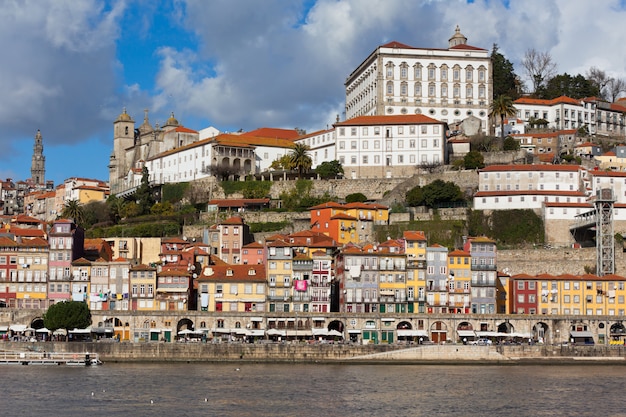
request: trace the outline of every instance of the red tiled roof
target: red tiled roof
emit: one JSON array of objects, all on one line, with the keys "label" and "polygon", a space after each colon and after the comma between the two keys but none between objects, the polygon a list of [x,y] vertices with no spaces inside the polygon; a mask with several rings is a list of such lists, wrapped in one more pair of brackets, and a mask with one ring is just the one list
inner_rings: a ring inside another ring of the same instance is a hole
[{"label": "red tiled roof", "polygon": [[442,124],[443,122],[434,119],[421,114],[415,114],[411,115],[384,115],[364,116],[360,116],[344,121],[333,124],[333,126],[351,126],[380,125],[423,124]]},{"label": "red tiled roof", "polygon": [[278,138],[282,139],[293,140],[299,137],[300,135],[298,131],[294,129],[290,129],[274,128],[262,127],[245,133],[245,135],[257,137],[274,138]]},{"label": "red tiled roof", "polygon": [[[265,282],[266,278],[265,265],[227,265],[215,265],[204,267],[201,273],[198,277],[198,281],[207,282],[207,281],[218,282],[238,281],[239,282]],[[230,276],[228,271],[232,271]],[[254,272],[253,274],[249,273],[252,271]]]}]

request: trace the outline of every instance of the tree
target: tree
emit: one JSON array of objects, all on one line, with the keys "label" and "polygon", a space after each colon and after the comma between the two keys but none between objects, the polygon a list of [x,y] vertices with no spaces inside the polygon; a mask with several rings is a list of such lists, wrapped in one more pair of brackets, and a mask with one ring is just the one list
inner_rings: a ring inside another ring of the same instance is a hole
[{"label": "tree", "polygon": [[611,78],[608,83],[607,87],[609,88],[607,93],[608,97],[607,99],[611,102],[615,102],[620,95],[626,91],[626,80],[619,78]]},{"label": "tree", "polygon": [[592,82],[581,75],[571,76],[566,73],[554,76],[538,89],[536,93],[537,97],[544,99],[551,99],[563,96],[579,99],[586,97],[598,96],[600,89]]},{"label": "tree", "polygon": [[541,52],[537,51],[533,48],[526,50],[522,61],[522,65],[524,68],[527,76],[531,81],[533,88],[532,93],[536,93],[541,86],[548,80],[553,77],[556,72],[556,63],[552,61],[551,55],[547,52]]},{"label": "tree", "polygon": [[340,162],[336,160],[331,161],[327,161],[323,162],[315,168],[315,171],[322,179],[335,178],[345,173]]},{"label": "tree", "polygon": [[312,165],[312,160],[308,153],[310,149],[308,145],[299,143],[296,143],[290,154],[290,163],[293,169],[296,169],[298,172],[298,178],[300,178],[303,172],[310,170]]},{"label": "tree", "polygon": [[493,96],[496,97],[502,95],[506,95],[515,99],[519,97],[520,85],[518,76],[515,74],[513,64],[498,51],[498,45],[494,43],[491,54],[493,87]]},{"label": "tree", "polygon": [[407,192],[405,198],[406,203],[408,206],[415,207],[423,205],[424,203],[423,191],[421,186],[416,186]]},{"label": "tree", "polygon": [[44,325],[49,330],[54,331],[60,329],[64,329],[67,331],[77,328],[78,329],[84,329],[92,324],[91,313],[86,303],[79,301],[63,301],[50,306],[43,317]]},{"label": "tree", "polygon": [[359,192],[360,193],[355,193],[347,195],[345,198],[346,203],[362,202],[366,202],[367,198],[364,194]]},{"label": "tree", "polygon": [[291,156],[288,154],[286,154],[274,160],[270,166],[271,169],[276,170],[290,170],[292,169],[291,162]]},{"label": "tree", "polygon": [[490,117],[500,116],[501,138],[503,142],[505,136],[504,131],[504,121],[506,117],[511,117],[516,116],[518,110],[514,107],[512,99],[508,96],[502,95],[494,99],[490,107]]},{"label": "tree", "polygon": [[605,71],[598,68],[593,65],[586,73],[586,79],[596,87],[598,92],[597,94],[601,99],[606,100],[608,95],[607,87],[613,79],[607,75]]},{"label": "tree", "polygon": [[475,151],[470,151],[465,155],[463,160],[465,169],[480,169],[485,166],[484,162],[484,158],[481,152]]},{"label": "tree", "polygon": [[149,182],[149,176],[148,169],[145,165],[142,170],[142,176],[141,183],[137,189],[135,193],[135,198],[136,202],[139,207],[139,215],[148,214],[151,208],[155,202]]},{"label": "tree", "polygon": [[503,146],[503,150],[506,151],[515,151],[520,149],[520,145],[519,141],[510,136],[507,136],[504,141]]},{"label": "tree", "polygon": [[84,213],[83,209],[78,200],[68,200],[65,205],[60,216],[62,218],[68,219],[72,219],[75,224],[82,226],[84,222]]},{"label": "tree", "polygon": [[424,204],[429,207],[434,208],[442,204],[464,201],[463,195],[458,185],[453,182],[445,182],[442,180],[438,179],[422,188],[423,198]]}]

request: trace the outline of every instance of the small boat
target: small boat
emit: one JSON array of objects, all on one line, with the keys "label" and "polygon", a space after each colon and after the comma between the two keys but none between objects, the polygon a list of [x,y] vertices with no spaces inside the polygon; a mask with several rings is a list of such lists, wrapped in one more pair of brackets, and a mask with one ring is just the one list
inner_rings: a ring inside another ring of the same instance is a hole
[{"label": "small boat", "polygon": [[97,366],[102,364],[97,354],[84,353],[80,354],[74,353],[35,352],[18,352],[0,351],[0,364],[31,365],[56,365],[79,366]]}]

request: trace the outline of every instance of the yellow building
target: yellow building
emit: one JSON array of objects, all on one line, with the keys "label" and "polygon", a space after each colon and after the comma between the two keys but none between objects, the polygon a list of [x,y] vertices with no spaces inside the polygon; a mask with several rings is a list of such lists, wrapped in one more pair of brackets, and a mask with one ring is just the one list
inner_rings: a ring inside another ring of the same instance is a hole
[{"label": "yellow building", "polygon": [[404,231],[403,238],[405,242],[405,252],[407,259],[407,293],[409,305],[409,312],[416,312],[425,313],[426,263],[426,255],[427,239],[422,231]]},{"label": "yellow building", "polygon": [[454,250],[448,254],[448,271],[449,275],[448,284],[449,294],[448,299],[450,312],[455,313],[470,314],[470,301],[471,293],[470,289],[471,277],[471,257],[470,253],[462,250]]},{"label": "yellow building", "polygon": [[139,311],[151,311],[155,310],[155,293],[157,285],[157,279],[156,268],[141,264],[136,266],[131,267],[130,274],[130,284],[131,290],[130,297],[132,306],[130,310]]},{"label": "yellow building", "polygon": [[17,243],[16,283],[11,285],[15,290],[16,304],[18,308],[47,308],[47,282],[49,249],[48,242],[41,238],[22,238],[21,243]]},{"label": "yellow building", "polygon": [[267,255],[266,272],[268,289],[267,294],[267,311],[272,312],[288,312],[293,311],[291,294],[293,267],[293,253],[291,245],[284,240],[278,239],[267,244]]},{"label": "yellow building", "polygon": [[[626,312],[626,277],[615,275],[596,276],[591,274],[577,275],[566,274],[557,276],[548,274],[543,274],[532,276],[525,274],[511,276],[509,283],[509,297],[511,301],[511,313],[524,314],[577,316],[623,316]],[[598,343],[604,343],[606,339],[623,342],[626,334],[620,327],[613,330],[606,328],[604,334],[600,333]],[[592,337],[585,333],[587,329],[575,327],[571,337],[584,339]]]},{"label": "yellow building", "polygon": [[202,272],[198,277],[199,308],[203,311],[214,312],[265,312],[266,277],[264,265],[226,265],[213,265],[203,268]]}]

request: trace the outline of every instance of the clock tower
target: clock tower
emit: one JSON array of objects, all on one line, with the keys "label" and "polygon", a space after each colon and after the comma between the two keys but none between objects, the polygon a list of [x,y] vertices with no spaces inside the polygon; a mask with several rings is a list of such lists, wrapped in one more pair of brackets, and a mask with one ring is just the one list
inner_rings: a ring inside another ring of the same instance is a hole
[{"label": "clock tower", "polygon": [[42,136],[40,130],[38,130],[35,137],[31,167],[31,178],[34,184],[43,186],[45,182],[45,157],[43,154],[43,149]]}]

